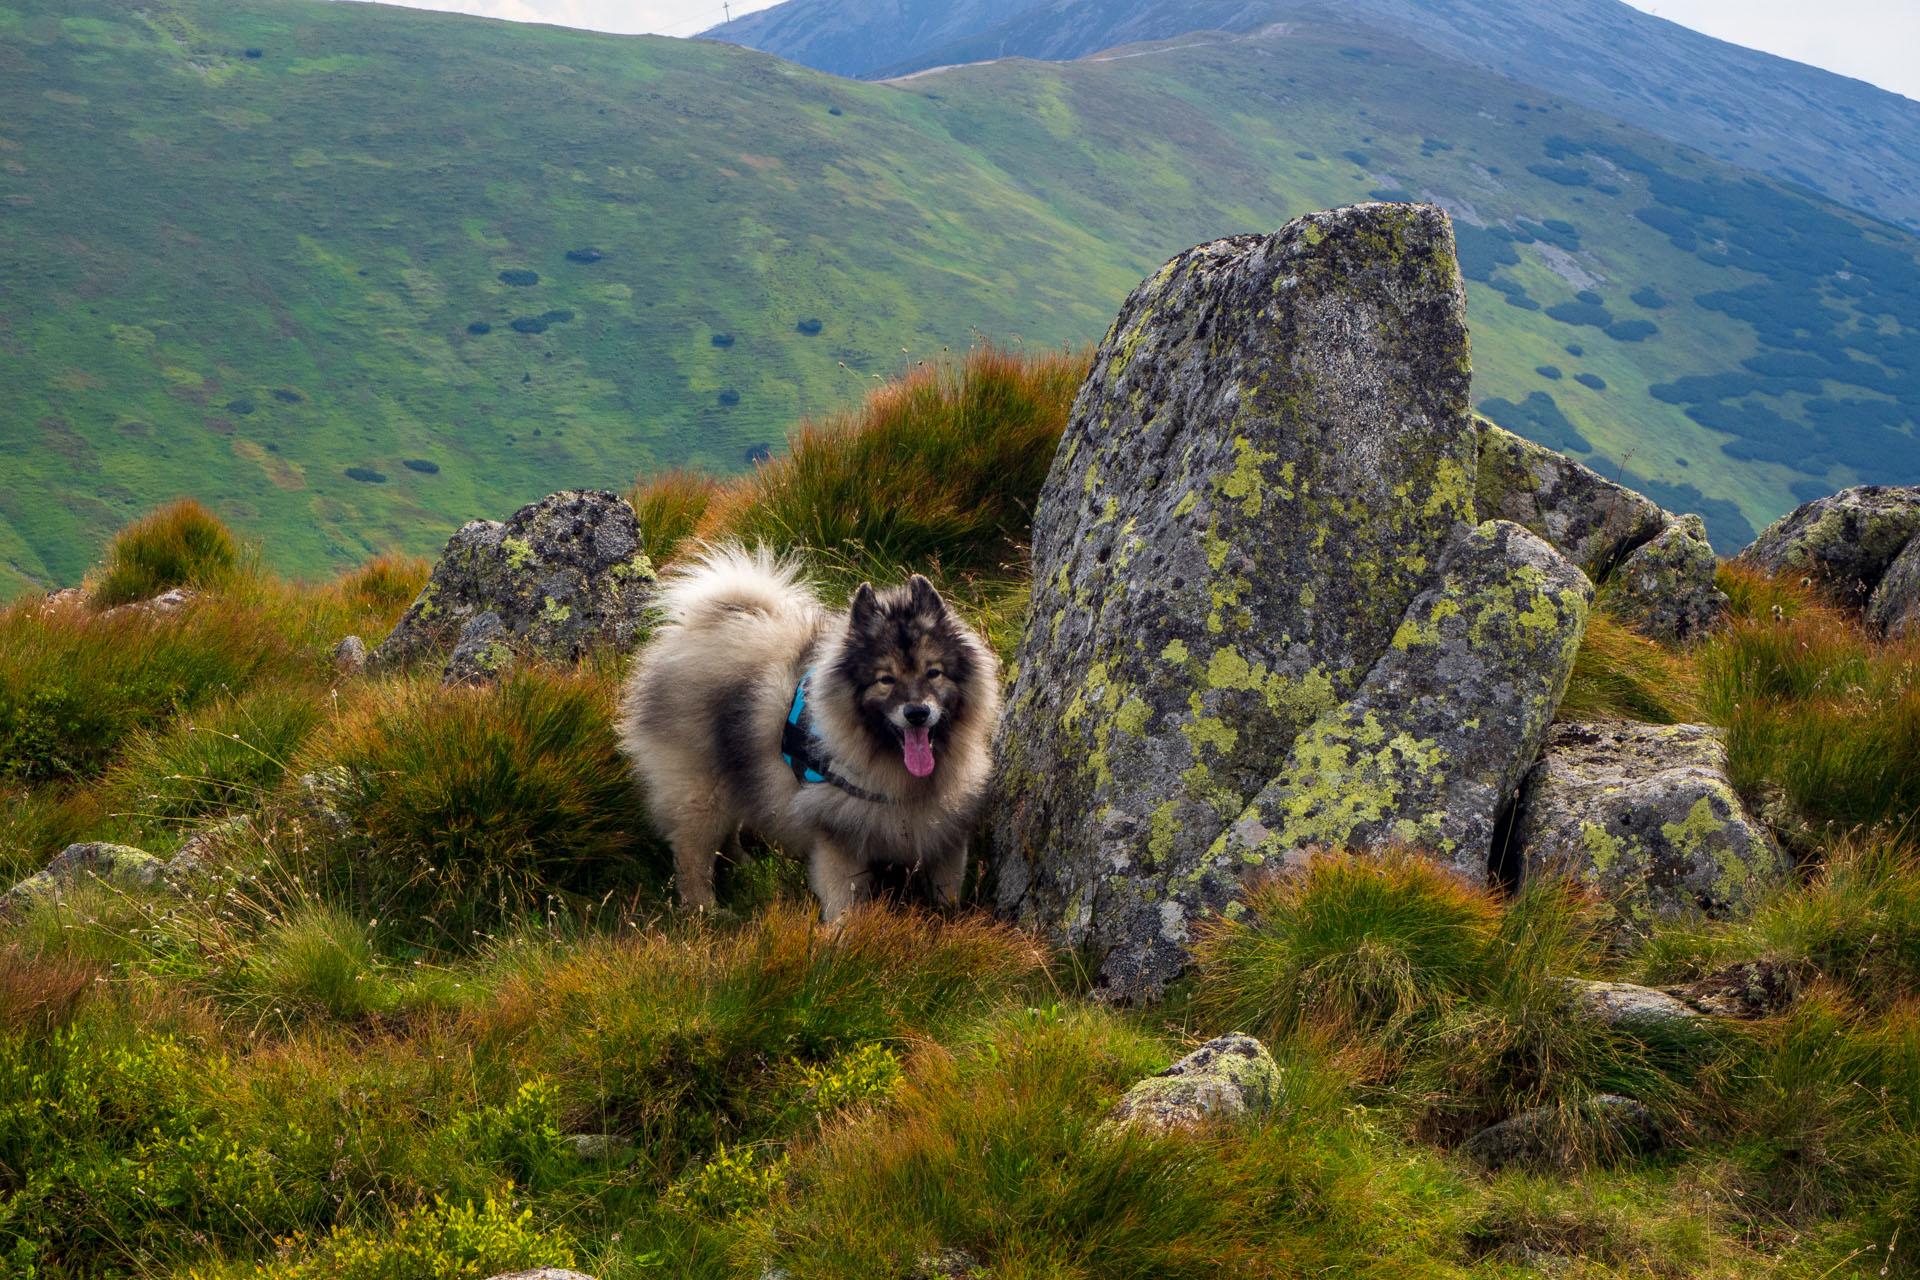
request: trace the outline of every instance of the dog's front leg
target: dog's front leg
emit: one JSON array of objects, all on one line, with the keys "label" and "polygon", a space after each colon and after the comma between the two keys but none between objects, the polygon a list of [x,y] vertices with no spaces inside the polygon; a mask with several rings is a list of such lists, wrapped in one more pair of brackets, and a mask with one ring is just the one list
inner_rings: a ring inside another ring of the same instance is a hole
[{"label": "dog's front leg", "polygon": [[681,907],[694,910],[712,909],[716,903],[714,888],[715,862],[728,824],[719,814],[699,813],[675,825],[671,839],[674,853],[676,890]]},{"label": "dog's front leg", "polygon": [[929,896],[935,905],[943,908],[955,906],[959,900],[965,877],[968,854],[968,846],[964,843],[928,863],[927,870]]},{"label": "dog's front leg", "polygon": [[864,900],[869,890],[869,874],[864,863],[853,858],[831,838],[822,836],[815,840],[810,854],[808,871],[809,883],[820,904],[823,923],[833,925],[857,902]]}]

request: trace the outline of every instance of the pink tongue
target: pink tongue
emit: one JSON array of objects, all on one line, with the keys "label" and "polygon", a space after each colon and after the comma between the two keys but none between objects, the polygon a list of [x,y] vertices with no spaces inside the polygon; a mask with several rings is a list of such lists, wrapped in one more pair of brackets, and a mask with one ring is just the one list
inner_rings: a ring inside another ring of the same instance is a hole
[{"label": "pink tongue", "polygon": [[910,727],[905,730],[904,747],[904,761],[907,768],[914,776],[923,778],[930,775],[935,769],[935,762],[930,745],[928,727]]}]

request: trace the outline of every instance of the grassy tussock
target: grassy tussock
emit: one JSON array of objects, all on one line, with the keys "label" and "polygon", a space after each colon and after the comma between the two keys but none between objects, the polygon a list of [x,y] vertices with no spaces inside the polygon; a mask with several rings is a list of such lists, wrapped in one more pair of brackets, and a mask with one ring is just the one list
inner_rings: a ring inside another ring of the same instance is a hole
[{"label": "grassy tussock", "polygon": [[1562,720],[1619,719],[1665,724],[1697,721],[1702,716],[1698,673],[1691,654],[1679,653],[1644,636],[1610,614],[1602,603],[1592,611],[1558,715]]},{"label": "grassy tussock", "polygon": [[1890,642],[1868,635],[1855,619],[1780,582],[1766,580],[1748,570],[1730,567],[1722,571],[1722,583],[1739,605],[1733,617],[1699,654],[1705,704],[1713,720],[1726,725],[1734,780],[1745,792],[1776,788],[1808,818],[1841,826],[1906,826],[1920,809],[1920,637]]},{"label": "grassy tussock", "polygon": [[[298,768],[330,776],[351,834],[340,838],[313,824],[331,874],[362,913],[383,920],[398,935],[426,945],[462,947],[517,918],[530,904],[564,891],[577,905],[605,894],[627,899],[665,871],[611,726],[617,686],[606,672],[565,673],[535,669],[518,671],[495,687],[443,691],[436,682],[417,678],[369,685],[326,724]],[[377,859],[358,856],[365,846],[380,850]]]},{"label": "grassy tussock", "polygon": [[192,498],[182,498],[119,531],[110,545],[104,569],[89,591],[89,606],[98,609],[149,599],[173,587],[219,588],[233,579],[239,567],[239,554],[232,533],[208,510]]},{"label": "grassy tussock", "polygon": [[725,482],[694,472],[676,469],[656,473],[635,484],[628,496],[643,535],[643,543],[656,564],[669,563],[683,544],[697,532],[710,506],[725,489]]},{"label": "grassy tussock", "polygon": [[787,454],[738,479],[708,490],[696,478],[672,474],[637,488],[633,500],[650,532],[657,525],[667,546],[697,506],[704,509],[692,527],[704,541],[730,539],[812,551],[889,570],[900,566],[1002,576],[1019,563],[1033,509],[1089,358],[1083,353],[1027,357],[980,345],[954,365],[919,364],[903,378],[877,388],[856,411],[803,427],[790,438]]}]

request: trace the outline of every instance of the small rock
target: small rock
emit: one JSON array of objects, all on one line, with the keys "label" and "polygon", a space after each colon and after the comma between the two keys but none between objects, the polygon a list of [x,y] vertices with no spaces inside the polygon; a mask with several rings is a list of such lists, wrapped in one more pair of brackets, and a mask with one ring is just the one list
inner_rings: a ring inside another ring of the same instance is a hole
[{"label": "small rock", "polygon": [[485,611],[466,624],[443,673],[442,686],[481,685],[493,683],[511,667],[514,657],[509,631],[495,612]]},{"label": "small rock", "polygon": [[654,569],[645,552],[636,515],[626,500],[610,492],[564,491],[522,508],[505,523],[473,521],[454,534],[436,564],[427,586],[371,657],[376,667],[406,663],[446,649],[479,614],[494,612],[517,648],[557,661],[576,661],[597,643],[627,649],[640,637],[655,584]]},{"label": "small rock", "polygon": [[297,780],[298,798],[303,809],[336,837],[345,837],[351,834],[352,824],[348,814],[356,789],[354,776],[346,767],[337,765],[318,771],[304,774]]},{"label": "small rock", "polygon": [[333,651],[331,659],[334,670],[343,675],[357,675],[363,672],[368,664],[368,650],[363,640],[358,635],[348,635],[342,639]]},{"label": "small rock", "polygon": [[1476,483],[1476,509],[1482,520],[1497,518],[1519,524],[1552,545],[1596,582],[1604,580],[1631,550],[1657,537],[1673,518],[1649,498],[1607,479],[1572,459],[1505,430],[1482,418],[1475,418],[1480,435],[1479,468]]},{"label": "small rock", "polygon": [[1701,914],[1719,919],[1743,908],[1788,871],[1786,859],[1764,827],[1750,815],[1726,776],[1726,752],[1720,729],[1703,725],[1656,726],[1626,722],[1587,722],[1555,725],[1522,789],[1513,837],[1523,879],[1564,874],[1576,877],[1608,899],[1622,928],[1640,930],[1652,918]]},{"label": "small rock", "polygon": [[135,847],[103,842],[70,844],[41,871],[13,886],[0,902],[10,908],[29,898],[56,898],[67,886],[89,880],[95,880],[122,888],[149,889],[160,881],[165,865],[162,859]]},{"label": "small rock", "polygon": [[561,1140],[576,1158],[593,1162],[623,1162],[633,1156],[635,1145],[632,1138],[620,1135],[583,1133],[564,1136]]},{"label": "small rock", "polygon": [[512,1273],[502,1273],[489,1278],[489,1280],[595,1280],[592,1276],[569,1269],[554,1267],[544,1267]]},{"label": "small rock", "polygon": [[44,615],[83,608],[87,599],[87,591],[81,587],[69,587],[52,592],[44,597],[38,607],[40,614]]},{"label": "small rock", "polygon": [[200,593],[184,587],[174,587],[150,599],[135,601],[105,610],[99,617],[106,619],[136,615],[163,617],[175,614],[200,597]]},{"label": "small rock", "polygon": [[1588,1015],[1610,1026],[1650,1025],[1698,1022],[1697,1010],[1669,993],[1633,984],[1569,978],[1564,981],[1573,992],[1576,1004]]},{"label": "small rock", "polygon": [[1920,632],[1920,535],[1915,535],[1889,568],[1871,597],[1867,613],[1868,622],[1881,629],[1889,638],[1896,639]]},{"label": "small rock", "polygon": [[1800,983],[1790,968],[1767,960],[1757,960],[1732,965],[1673,992],[1695,1008],[1712,1015],[1747,1020],[1763,1018],[1784,1011],[1798,998]]},{"label": "small rock", "polygon": [[1588,1099],[1569,1112],[1551,1106],[1529,1110],[1480,1131],[1463,1143],[1464,1152],[1490,1171],[1515,1164],[1568,1170],[1619,1156],[1656,1149],[1662,1141],[1661,1129],[1647,1106],[1634,1099],[1604,1093]]},{"label": "small rock", "polygon": [[1865,607],[1898,556],[1920,530],[1920,487],[1868,485],[1856,487],[1807,503],[1768,527],[1736,558],[1777,574],[1802,574],[1829,590],[1846,603]]},{"label": "small rock", "polygon": [[949,1248],[919,1257],[912,1272],[913,1280],[983,1280],[991,1274],[982,1262],[965,1250]]},{"label": "small rock", "polygon": [[243,814],[197,832],[187,839],[164,865],[163,876],[172,881],[202,874],[209,869],[209,863],[228,844],[251,831],[253,823],[249,815]]},{"label": "small rock", "polygon": [[1268,1114],[1284,1102],[1284,1084],[1280,1070],[1265,1046],[1250,1036],[1234,1033],[1213,1039],[1154,1076],[1135,1084],[1117,1101],[1100,1127],[1102,1132],[1113,1133],[1132,1128],[1160,1135],[1196,1129],[1213,1119]]},{"label": "small rock", "polygon": [[1705,633],[1723,616],[1730,602],[1714,583],[1719,560],[1707,539],[1704,523],[1698,515],[1686,515],[1669,524],[1659,535],[1630,553],[1613,576],[1613,604],[1645,634],[1667,641],[1682,641]]}]

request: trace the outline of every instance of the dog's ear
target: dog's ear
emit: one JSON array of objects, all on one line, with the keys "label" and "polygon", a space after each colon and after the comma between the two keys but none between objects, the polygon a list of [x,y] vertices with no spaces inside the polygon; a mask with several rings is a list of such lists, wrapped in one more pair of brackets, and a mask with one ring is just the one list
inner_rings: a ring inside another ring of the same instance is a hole
[{"label": "dog's ear", "polygon": [[881,610],[877,596],[871,584],[864,581],[855,591],[850,602],[850,617],[852,625],[858,630],[871,631],[877,629],[881,621]]},{"label": "dog's ear", "polygon": [[937,616],[945,612],[944,602],[931,581],[921,574],[915,573],[909,578],[910,598],[914,613],[925,616]]}]

